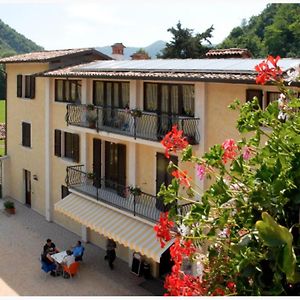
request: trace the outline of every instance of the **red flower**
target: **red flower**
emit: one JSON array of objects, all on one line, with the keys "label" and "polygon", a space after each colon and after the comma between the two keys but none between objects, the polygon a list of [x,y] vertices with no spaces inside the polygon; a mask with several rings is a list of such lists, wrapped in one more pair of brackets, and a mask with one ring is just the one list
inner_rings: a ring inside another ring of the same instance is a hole
[{"label": "red flower", "polygon": [[264,85],[267,81],[272,80],[277,81],[279,76],[283,73],[282,72],[281,68],[277,65],[277,63],[280,58],[278,55],[275,59],[274,57],[270,55],[270,56],[267,57],[266,61],[263,61],[255,67],[255,69],[258,73],[257,77],[256,78],[256,83]]},{"label": "red flower", "polygon": [[229,282],[227,283],[227,287],[230,291],[234,292],[236,287],[236,284],[233,282]]},{"label": "red flower", "polygon": [[224,296],[225,295],[225,291],[224,290],[220,288],[216,288],[214,292],[211,294],[214,296]]},{"label": "red flower", "polygon": [[222,147],[224,149],[224,153],[222,157],[223,164],[224,163],[226,163],[228,159],[234,159],[238,153],[237,152],[238,148],[233,139],[228,139],[223,142]]},{"label": "red flower", "polygon": [[169,153],[173,151],[176,153],[176,151],[181,150],[182,150],[187,147],[188,143],[185,137],[183,137],[183,131],[181,130],[177,130],[177,125],[173,125],[172,130],[166,134],[164,138],[161,142],[165,149],[165,155],[168,159],[170,157]]},{"label": "red flower", "polygon": [[156,232],[157,237],[160,241],[160,242],[162,249],[165,245],[165,241],[166,242],[170,241],[172,237],[171,234],[170,230],[174,227],[174,222],[169,220],[168,217],[168,212],[166,212],[160,214],[159,223],[153,227]]},{"label": "red flower", "polygon": [[191,186],[189,181],[191,180],[191,176],[190,178],[187,174],[187,171],[184,171],[176,170],[172,172],[172,174],[175,178],[179,179],[180,183],[186,186],[186,187],[190,187]]}]

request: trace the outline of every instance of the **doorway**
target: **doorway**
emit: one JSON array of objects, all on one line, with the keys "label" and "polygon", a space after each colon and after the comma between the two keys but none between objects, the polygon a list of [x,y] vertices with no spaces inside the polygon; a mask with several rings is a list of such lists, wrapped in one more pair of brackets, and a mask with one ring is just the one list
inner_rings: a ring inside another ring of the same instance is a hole
[{"label": "doorway", "polygon": [[171,272],[172,268],[172,267],[174,264],[174,263],[171,259],[170,250],[170,246],[161,256],[160,260],[159,269],[159,277],[164,277]]},{"label": "doorway", "polygon": [[126,183],[126,145],[113,143],[106,141],[105,144],[105,185],[117,191],[119,195],[124,196],[124,191]]},{"label": "doorway", "polygon": [[31,207],[31,172],[27,170],[24,169],[24,176],[25,192],[25,204],[30,207]]},{"label": "doorway", "polygon": [[100,188],[101,184],[101,140],[99,139],[94,138],[93,141],[93,170],[94,178],[93,185],[98,188]]}]

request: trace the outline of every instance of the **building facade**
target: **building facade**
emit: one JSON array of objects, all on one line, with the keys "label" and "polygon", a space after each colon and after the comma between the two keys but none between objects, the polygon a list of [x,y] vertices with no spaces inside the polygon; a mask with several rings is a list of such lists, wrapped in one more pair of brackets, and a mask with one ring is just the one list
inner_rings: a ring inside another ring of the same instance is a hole
[{"label": "building facade", "polygon": [[[276,101],[279,95],[275,87],[268,85],[261,87],[255,85],[254,67],[260,60],[248,59],[155,60],[115,61],[92,49],[78,49],[34,53],[10,57],[0,60],[6,64],[7,82],[7,158],[4,163],[4,194],[27,205],[44,216],[48,220],[59,224],[81,236],[83,241],[88,241],[105,248],[106,238],[112,238],[118,243],[117,255],[131,266],[133,253],[139,252],[150,265],[153,276],[162,276],[171,269],[168,250],[172,241],[162,250],[153,229],[161,212],[169,209],[156,195],[162,183],[169,184],[172,178],[166,170],[169,162],[165,157],[160,141],[175,123],[184,132],[196,155],[201,155],[211,146],[228,138],[240,138],[234,124],[238,114],[227,109],[232,100],[239,99],[244,102],[257,96],[264,109],[270,101]],[[205,188],[206,183],[199,180],[192,165],[180,163],[174,154],[170,159],[188,171],[200,187]],[[299,64],[300,60],[282,60],[282,67],[286,69]],[[187,213],[191,204],[182,202],[177,207],[179,213]]]}]

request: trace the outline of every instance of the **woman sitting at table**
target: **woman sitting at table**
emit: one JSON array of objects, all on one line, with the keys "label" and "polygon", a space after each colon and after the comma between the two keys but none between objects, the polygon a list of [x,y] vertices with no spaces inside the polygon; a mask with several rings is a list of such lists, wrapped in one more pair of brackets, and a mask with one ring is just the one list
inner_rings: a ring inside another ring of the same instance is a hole
[{"label": "woman sitting at table", "polygon": [[68,267],[73,263],[75,262],[75,257],[71,254],[73,254],[71,250],[66,250],[67,255],[64,257],[61,263],[62,266],[65,265]]}]

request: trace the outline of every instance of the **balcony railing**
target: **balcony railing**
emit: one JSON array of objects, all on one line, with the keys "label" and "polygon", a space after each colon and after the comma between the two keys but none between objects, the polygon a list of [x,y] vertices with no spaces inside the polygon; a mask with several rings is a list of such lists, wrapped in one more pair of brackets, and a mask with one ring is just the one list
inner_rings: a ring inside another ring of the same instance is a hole
[{"label": "balcony railing", "polygon": [[[91,197],[96,200],[132,214],[153,222],[157,222],[161,212],[164,208],[160,199],[155,196],[142,192],[135,194],[130,192],[129,188],[104,179],[104,178],[99,179],[95,178],[89,173],[82,171],[83,165],[67,167],[66,183],[68,187],[78,192]],[[178,210],[185,214],[188,210],[187,206],[183,204],[182,209],[179,205]]]},{"label": "balcony railing", "polygon": [[67,109],[66,120],[68,125],[81,126],[79,127],[91,128],[97,131],[103,131],[116,133],[133,137],[155,141],[160,141],[167,132],[171,130],[172,125],[176,124],[178,125],[178,129],[183,130],[185,136],[187,137],[190,144],[199,144],[200,139],[199,128],[200,118],[163,114],[159,114],[141,111],[134,112],[134,110],[120,109],[105,107],[93,106],[95,107],[89,111],[89,105],[68,104]]}]

